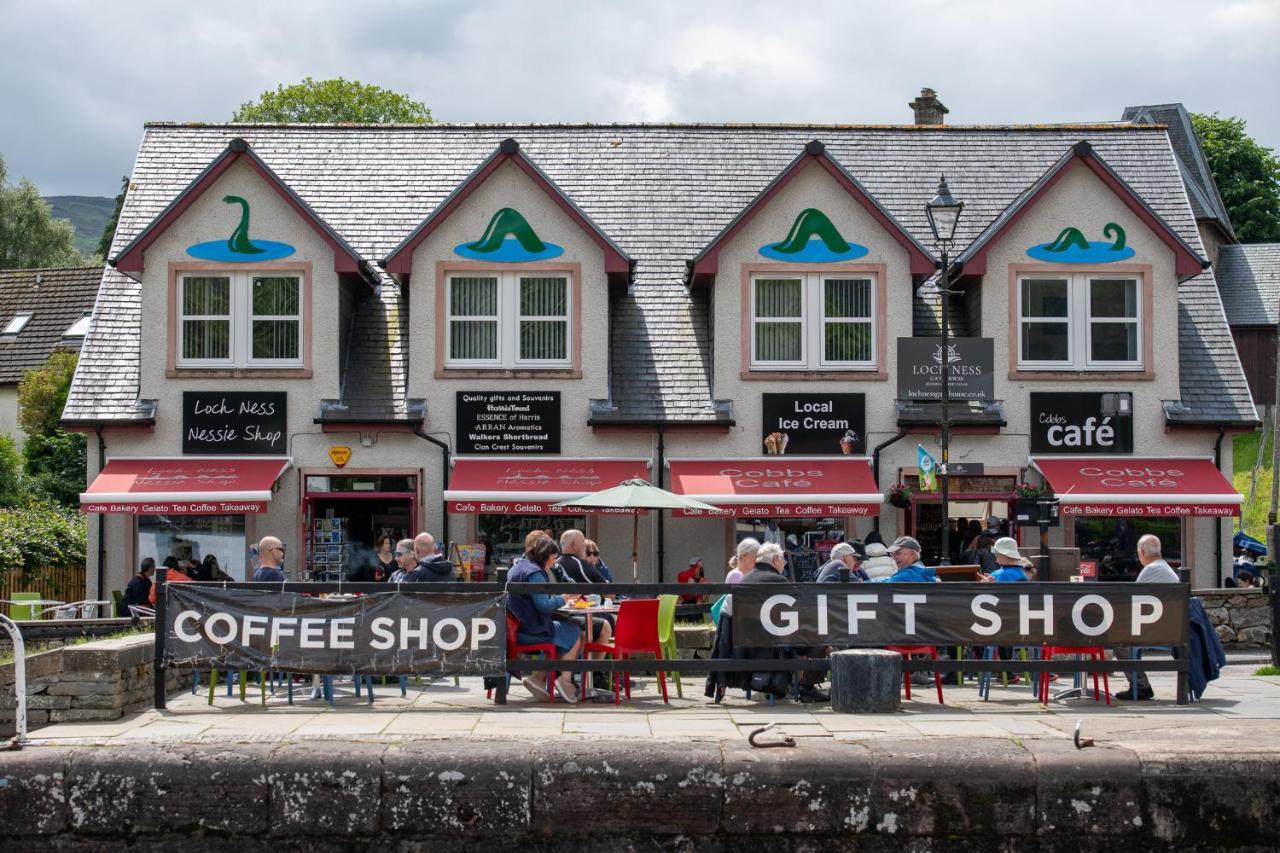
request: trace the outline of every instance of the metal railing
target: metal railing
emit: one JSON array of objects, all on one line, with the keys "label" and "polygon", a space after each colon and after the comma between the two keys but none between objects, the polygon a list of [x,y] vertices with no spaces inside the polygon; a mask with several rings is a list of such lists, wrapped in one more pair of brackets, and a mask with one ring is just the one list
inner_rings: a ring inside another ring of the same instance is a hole
[{"label": "metal railing", "polygon": [[[14,657],[15,736],[9,744],[8,749],[20,749],[27,741],[27,725],[25,655],[25,646],[21,631],[15,622],[6,615],[0,614],[0,626],[3,626],[9,635],[14,649]],[[0,599],[0,604],[11,603]]]}]

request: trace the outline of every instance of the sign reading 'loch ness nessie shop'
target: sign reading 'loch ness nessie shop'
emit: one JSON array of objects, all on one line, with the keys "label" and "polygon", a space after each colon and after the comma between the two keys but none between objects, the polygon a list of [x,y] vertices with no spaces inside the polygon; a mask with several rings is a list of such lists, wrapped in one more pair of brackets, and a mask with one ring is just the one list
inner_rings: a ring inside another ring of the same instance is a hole
[{"label": "sign reading 'loch ness nessie shop'", "polygon": [[1031,451],[1037,454],[1079,454],[1083,453],[1128,454],[1133,452],[1132,411],[1122,414],[1104,414],[1103,397],[1130,399],[1127,395],[1083,392],[1079,393],[1030,393],[1031,427]]},{"label": "sign reading 'loch ness nessie shop'", "polygon": [[183,392],[183,454],[283,454],[287,452],[287,394],[283,392]]},{"label": "sign reading 'loch ness nessie shop'", "polygon": [[456,392],[456,439],[459,454],[559,454],[561,445],[561,400],[559,391],[490,391],[486,392]]}]

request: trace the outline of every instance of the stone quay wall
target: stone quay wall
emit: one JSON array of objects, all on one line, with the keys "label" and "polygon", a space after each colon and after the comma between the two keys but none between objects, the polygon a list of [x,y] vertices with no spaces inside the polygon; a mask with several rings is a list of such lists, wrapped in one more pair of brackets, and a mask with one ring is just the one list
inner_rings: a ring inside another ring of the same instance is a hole
[{"label": "stone quay wall", "polygon": [[5,851],[281,851],[429,850],[618,851],[889,851],[942,849],[972,851],[1260,850],[1280,847],[1280,754],[1247,750],[1208,753],[1099,746],[1078,751],[1069,741],[983,739],[838,741],[805,739],[794,749],[753,749],[744,741],[650,740],[642,747],[597,736],[584,740],[452,740],[440,738],[386,742],[321,739],[276,743],[253,741],[184,744],[138,741],[112,746],[40,745],[0,758],[0,835]]},{"label": "stone quay wall", "polygon": [[[59,648],[26,657],[28,728],[33,729],[50,723],[118,719],[126,714],[152,707],[154,642],[151,633],[101,640]],[[15,728],[14,663],[0,665],[0,735],[11,736]],[[170,692],[178,689],[178,672],[168,671],[165,684]]]},{"label": "stone quay wall", "polygon": [[1263,589],[1206,589],[1192,592],[1201,599],[1208,616],[1224,646],[1269,646],[1272,638],[1272,624],[1269,595]]}]

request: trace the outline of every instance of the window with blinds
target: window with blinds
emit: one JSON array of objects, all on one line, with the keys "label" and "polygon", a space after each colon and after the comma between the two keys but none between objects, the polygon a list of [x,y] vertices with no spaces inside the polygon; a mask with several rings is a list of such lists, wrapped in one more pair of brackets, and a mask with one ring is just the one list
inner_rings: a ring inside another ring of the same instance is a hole
[{"label": "window with blinds", "polygon": [[793,275],[764,274],[753,277],[751,284],[751,368],[756,369],[871,369],[876,368],[875,279],[865,274],[847,275],[804,273]]},{"label": "window with blinds", "polygon": [[564,274],[537,274],[514,272],[450,274],[446,282],[447,310],[446,367],[463,368],[567,367],[571,365],[571,278]]},{"label": "window with blinds", "polygon": [[1018,363],[1020,368],[1040,370],[1130,370],[1143,369],[1139,279],[1134,278],[1108,277],[1082,272],[1065,275],[1022,275],[1018,281]]},{"label": "window with blinds", "polygon": [[177,367],[296,367],[302,365],[302,282],[298,275],[228,274],[185,274],[179,277]]}]

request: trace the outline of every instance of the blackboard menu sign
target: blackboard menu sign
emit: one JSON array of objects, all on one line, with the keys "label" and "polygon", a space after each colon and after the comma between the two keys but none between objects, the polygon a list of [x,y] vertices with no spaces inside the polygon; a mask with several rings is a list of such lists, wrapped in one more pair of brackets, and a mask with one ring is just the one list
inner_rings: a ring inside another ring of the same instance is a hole
[{"label": "blackboard menu sign", "polygon": [[1094,392],[1048,393],[1030,393],[1031,435],[1031,451],[1037,454],[1133,454],[1132,396],[1129,392],[1110,393]]},{"label": "blackboard menu sign", "polygon": [[284,455],[287,451],[287,394],[283,392],[187,392],[183,393],[183,454]]},{"label": "blackboard menu sign", "polygon": [[489,391],[485,392],[456,392],[456,440],[458,454],[508,454],[519,455],[542,454],[559,454],[561,445],[561,400],[559,391]]},{"label": "blackboard menu sign", "polygon": [[807,393],[803,394],[762,394],[763,425],[761,450],[766,455],[860,455],[866,452],[865,431],[865,394],[828,394]]},{"label": "blackboard menu sign", "polygon": [[[946,359],[949,370],[949,397],[954,400],[991,400],[994,395],[994,343],[992,338],[949,338]],[[943,355],[940,337],[904,337],[897,340],[898,371],[898,398],[906,400],[927,400],[942,399]]]}]

